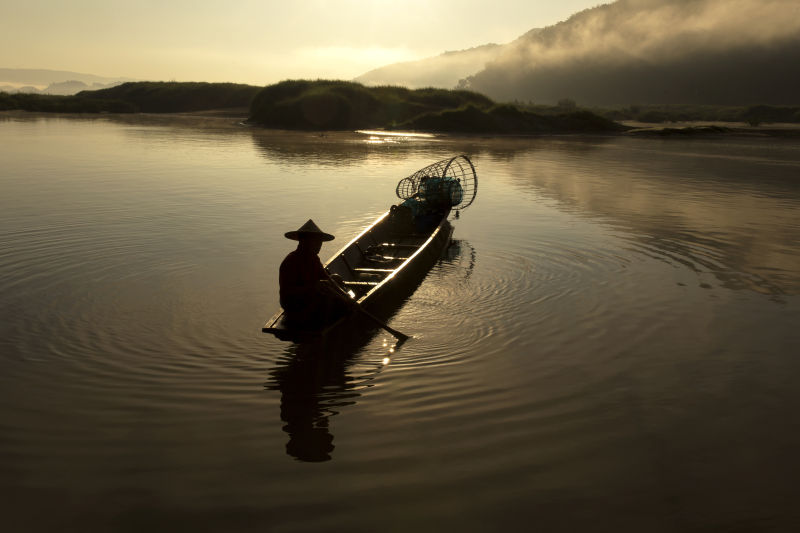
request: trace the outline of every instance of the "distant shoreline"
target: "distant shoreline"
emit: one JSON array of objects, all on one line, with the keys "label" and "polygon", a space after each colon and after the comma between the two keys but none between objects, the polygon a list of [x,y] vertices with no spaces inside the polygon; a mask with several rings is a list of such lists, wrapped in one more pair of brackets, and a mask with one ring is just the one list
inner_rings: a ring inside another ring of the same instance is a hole
[{"label": "distant shoreline", "polygon": [[60,113],[211,113],[231,116],[248,109],[247,123],[273,128],[307,131],[342,131],[362,129],[411,130],[445,133],[498,134],[594,133],[626,130],[625,126],[588,110],[562,106],[532,110],[516,104],[498,104],[484,95],[470,91],[429,88],[414,90],[396,86],[368,87],[357,83],[335,80],[288,80],[264,88],[240,84],[193,82],[130,82],[106,89],[82,92],[72,96],[54,96],[0,93],[0,110],[19,109],[29,111]]},{"label": "distant shoreline", "polygon": [[[800,139],[800,124],[770,125],[756,127],[744,126],[740,123],[718,123],[710,125],[699,122],[679,126],[671,125],[658,125],[632,128],[626,131],[602,132],[532,133],[430,132],[420,130],[391,130],[378,128],[373,130],[377,135],[384,131],[387,135],[405,132],[431,134],[436,137],[518,139],[557,136],[569,137],[592,136],[634,137],[661,139],[685,138],[775,138]],[[139,119],[160,123],[176,120],[184,121],[188,126],[201,128],[226,129],[233,131],[281,131],[294,134],[326,135],[338,133],[347,134],[356,134],[358,130],[296,130],[266,127],[248,122],[248,114],[241,109],[223,109],[189,112],[161,113],[68,113],[13,110],[0,111],[0,120],[19,118],[46,118],[53,117],[73,119],[98,119],[109,118],[125,122],[135,121]]]},{"label": "distant shoreline", "polygon": [[744,126],[739,123],[718,123],[711,125],[699,122],[694,124],[680,126],[674,125],[664,125],[631,129],[624,135],[636,137],[681,138],[690,137],[694,138],[709,137],[760,137],[783,138],[800,138],[800,124],[787,124],[783,127]]},{"label": "distant shoreline", "polygon": [[289,80],[264,87],[229,83],[185,82],[129,82],[110,88],[83,92],[70,96],[0,93],[0,110],[20,110],[45,113],[90,115],[151,113],[159,115],[202,117],[206,120],[221,118],[250,126],[283,130],[321,132],[365,130],[408,131],[469,136],[614,135],[673,137],[742,136],[795,138],[800,120],[800,106],[703,106],[646,104],[612,108],[581,108],[571,99],[562,99],[556,106],[495,102],[484,95],[470,91],[429,88],[415,89],[393,86],[368,87],[358,83],[335,80]]}]

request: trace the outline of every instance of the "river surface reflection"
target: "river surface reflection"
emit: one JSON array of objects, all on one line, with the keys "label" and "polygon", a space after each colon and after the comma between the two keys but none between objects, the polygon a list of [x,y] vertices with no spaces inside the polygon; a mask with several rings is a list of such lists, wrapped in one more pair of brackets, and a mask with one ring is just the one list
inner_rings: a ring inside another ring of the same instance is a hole
[{"label": "river surface reflection", "polygon": [[[681,139],[608,137],[509,138],[394,136],[373,132],[322,134],[257,130],[219,119],[152,116],[63,117],[3,113],[0,118],[0,503],[10,529],[99,531],[192,528],[203,531],[438,530],[484,531],[518,527],[579,531],[793,530],[800,521],[794,501],[800,391],[794,384],[800,350],[800,144],[790,139],[736,138]],[[319,254],[325,259],[391,205],[397,181],[431,162],[461,153],[470,155],[481,179],[477,200],[453,222],[455,242],[417,288],[391,315],[390,325],[414,337],[394,352],[389,334],[376,330],[352,341],[348,350],[323,358],[260,333],[260,326],[278,307],[277,268],[293,245],[282,234],[310,218],[338,237]]]}]

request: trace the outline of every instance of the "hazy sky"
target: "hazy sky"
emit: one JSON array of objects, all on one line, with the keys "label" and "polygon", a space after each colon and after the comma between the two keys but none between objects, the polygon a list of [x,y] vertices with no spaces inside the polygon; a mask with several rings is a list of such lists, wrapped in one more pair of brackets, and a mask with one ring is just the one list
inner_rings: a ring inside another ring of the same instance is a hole
[{"label": "hazy sky", "polygon": [[581,10],[606,2],[595,0],[170,0],[0,0],[0,67],[56,69],[108,76],[154,80],[201,81],[225,81],[266,84],[289,78],[353,78],[369,70],[393,62],[411,60],[488,43],[509,42],[532,28],[554,24]]}]

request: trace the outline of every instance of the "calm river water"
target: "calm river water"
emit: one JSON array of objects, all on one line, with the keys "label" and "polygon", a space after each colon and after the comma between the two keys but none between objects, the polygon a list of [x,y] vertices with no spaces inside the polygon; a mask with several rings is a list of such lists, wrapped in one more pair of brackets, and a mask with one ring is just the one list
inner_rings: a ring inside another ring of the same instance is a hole
[{"label": "calm river water", "polygon": [[[5,115],[0,118],[0,507],[4,531],[502,531],[791,531],[799,529],[800,415],[800,141],[762,138],[658,139],[616,137],[501,139],[293,133],[250,130],[223,119],[147,117],[76,118]],[[396,201],[395,183],[424,165],[462,152],[471,156],[481,178],[477,199],[454,223],[454,244],[389,321],[392,326],[415,337],[392,354],[389,335],[377,331],[344,359],[319,364],[296,356],[296,348],[259,332],[278,305],[276,269],[293,244],[282,236],[311,218],[338,238],[320,252],[325,259]]]}]

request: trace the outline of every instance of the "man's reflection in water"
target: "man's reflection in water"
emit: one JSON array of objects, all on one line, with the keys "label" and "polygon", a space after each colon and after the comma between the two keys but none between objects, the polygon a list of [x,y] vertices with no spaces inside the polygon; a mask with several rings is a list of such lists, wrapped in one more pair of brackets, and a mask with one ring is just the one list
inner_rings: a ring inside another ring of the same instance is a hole
[{"label": "man's reflection in water", "polygon": [[[325,345],[290,345],[269,373],[270,379],[265,385],[266,390],[276,390],[281,392],[280,413],[284,431],[290,436],[286,446],[287,454],[299,460],[311,462],[331,461],[334,448],[334,437],[330,431],[330,417],[337,414],[341,407],[355,404],[362,388],[369,386],[369,382],[388,364],[396,345],[396,339],[386,339],[380,354],[371,354],[368,359],[380,361],[373,370],[361,375],[353,375],[347,372],[360,357],[361,350],[378,335],[386,335],[382,331],[356,328],[342,333]],[[475,249],[465,241],[454,240],[441,258],[435,275],[453,277],[460,282],[467,281],[475,265]],[[387,319],[406,302],[406,296],[387,307]]]},{"label": "man's reflection in water", "polygon": [[270,372],[271,380],[266,384],[267,389],[281,391],[280,416],[284,423],[283,430],[290,436],[286,448],[287,454],[302,461],[316,462],[329,461],[335,447],[329,425],[329,417],[335,415],[341,407],[354,404],[359,393],[354,389],[364,381],[346,377],[347,368],[352,364],[353,349],[343,353],[339,350],[331,351],[292,345]]}]

